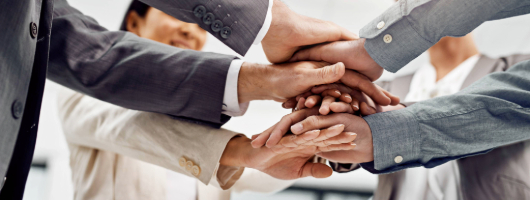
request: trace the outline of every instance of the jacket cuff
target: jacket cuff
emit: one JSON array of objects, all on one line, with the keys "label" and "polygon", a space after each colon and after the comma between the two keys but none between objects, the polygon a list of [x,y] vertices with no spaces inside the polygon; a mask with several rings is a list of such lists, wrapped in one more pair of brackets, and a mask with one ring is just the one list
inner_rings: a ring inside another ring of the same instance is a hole
[{"label": "jacket cuff", "polygon": [[395,111],[387,112],[370,115],[364,118],[368,124],[372,132],[374,156],[374,163],[373,165],[375,170],[383,170],[395,166],[415,164],[419,164],[420,159],[421,135],[418,122],[416,119],[414,114],[406,109],[403,109]]},{"label": "jacket cuff", "polygon": [[375,19],[360,30],[360,37],[366,38],[365,44],[365,48],[373,60],[386,70],[395,73],[411,61],[420,55],[434,44],[426,40],[412,27],[411,23],[407,18],[407,16],[403,16],[401,10],[401,2],[396,3],[383,14]]}]

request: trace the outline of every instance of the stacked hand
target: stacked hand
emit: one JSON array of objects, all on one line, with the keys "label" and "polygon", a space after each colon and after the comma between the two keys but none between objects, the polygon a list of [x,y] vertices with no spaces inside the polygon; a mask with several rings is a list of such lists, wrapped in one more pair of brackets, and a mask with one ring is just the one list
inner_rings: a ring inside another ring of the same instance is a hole
[{"label": "stacked hand", "polygon": [[293,12],[281,1],[275,0],[273,5],[271,27],[262,41],[263,49],[269,61],[276,64],[268,65],[249,63],[244,63],[241,68],[238,81],[239,102],[243,103],[255,100],[272,100],[283,102],[284,108],[293,108],[294,112],[284,117],[278,123],[261,134],[250,139],[243,137],[233,138],[229,143],[220,161],[222,165],[253,167],[281,179],[291,179],[309,176],[323,178],[331,175],[331,168],[321,163],[313,163],[309,160],[316,154],[335,162],[350,163],[368,162],[373,160],[373,147],[370,127],[360,116],[385,111],[386,106],[399,104],[399,99],[372,83],[381,76],[384,69],[375,62],[364,48],[365,40],[339,26],[332,23],[299,15]]}]

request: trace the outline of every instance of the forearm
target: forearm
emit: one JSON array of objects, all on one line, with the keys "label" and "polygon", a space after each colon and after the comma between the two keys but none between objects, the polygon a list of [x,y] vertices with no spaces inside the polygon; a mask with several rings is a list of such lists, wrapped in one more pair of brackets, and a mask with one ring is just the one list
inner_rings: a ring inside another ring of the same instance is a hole
[{"label": "forearm", "polygon": [[[240,134],[221,129],[215,129],[190,123],[174,120],[165,115],[131,110],[112,105],[73,91],[64,89],[59,95],[59,115],[67,141],[72,144],[113,152],[166,168],[190,176],[195,177],[207,185],[216,171],[227,172],[234,171],[241,171],[244,169],[222,169],[215,171],[223,151],[229,140]],[[190,161],[200,169],[200,174],[195,174],[179,163],[181,158]],[[224,177],[228,179],[233,179],[229,176]],[[228,180],[222,180],[219,182],[227,182]]]},{"label": "forearm", "polygon": [[506,72],[496,73],[486,77],[457,94],[416,103],[408,108],[396,111],[372,115],[365,118],[372,130],[374,149],[374,163],[363,164],[363,166],[376,173],[386,173],[410,167],[417,166],[433,167],[454,159],[479,153],[483,153],[494,148],[530,139],[530,109],[530,62],[524,62],[515,66]]},{"label": "forearm", "polygon": [[130,33],[108,31],[101,27],[90,18],[84,15],[64,2],[60,2],[55,6],[53,28],[51,40],[48,77],[52,80],[73,89],[107,102],[128,108],[138,110],[162,113],[217,125],[224,123],[227,118],[223,118],[222,113],[223,94],[227,74],[230,64],[235,57],[224,55],[185,50],[140,38]]},{"label": "forearm", "polygon": [[372,58],[381,66],[387,70],[393,72],[397,71],[439,41],[442,37],[449,36],[463,36],[470,32],[485,21],[510,17],[530,13],[530,1],[526,0],[428,0],[421,1],[400,0],[380,16],[375,19],[363,28],[360,32],[360,36],[367,39],[365,45],[366,49]]}]

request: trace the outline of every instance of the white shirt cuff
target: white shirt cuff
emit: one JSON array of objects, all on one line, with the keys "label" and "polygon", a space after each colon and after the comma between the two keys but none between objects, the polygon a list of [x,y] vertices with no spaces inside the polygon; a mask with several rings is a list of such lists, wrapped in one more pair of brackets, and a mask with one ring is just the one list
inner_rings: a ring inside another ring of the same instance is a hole
[{"label": "white shirt cuff", "polygon": [[238,100],[238,80],[239,72],[244,61],[242,60],[233,60],[229,68],[225,86],[223,101],[222,113],[231,116],[242,116],[246,111],[248,109],[249,103],[244,103],[240,104]]},{"label": "white shirt cuff", "polygon": [[273,0],[269,0],[268,10],[266,16],[264,23],[261,29],[258,33],[253,44],[258,46],[266,35],[271,25],[272,19],[272,12]]}]

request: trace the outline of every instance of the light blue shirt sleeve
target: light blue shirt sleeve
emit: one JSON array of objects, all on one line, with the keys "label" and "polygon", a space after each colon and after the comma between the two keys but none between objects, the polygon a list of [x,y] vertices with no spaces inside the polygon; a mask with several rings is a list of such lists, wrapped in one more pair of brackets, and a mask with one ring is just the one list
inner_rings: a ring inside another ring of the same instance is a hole
[{"label": "light blue shirt sleeve", "polygon": [[400,0],[386,11],[363,28],[360,32],[361,38],[366,38],[365,47],[370,56],[382,67],[391,72],[396,72],[440,40],[444,36],[463,36],[469,33],[482,23],[486,21],[510,17],[530,13],[530,0]]},{"label": "light blue shirt sleeve", "polygon": [[530,139],[530,61],[525,61],[515,65],[505,72],[494,73],[489,75],[456,94],[423,101],[401,110],[376,114],[364,117],[372,131],[374,154],[374,161],[370,163],[362,163],[362,167],[373,173],[387,173],[410,167],[422,166],[430,168],[458,158],[487,152],[491,149]]}]

